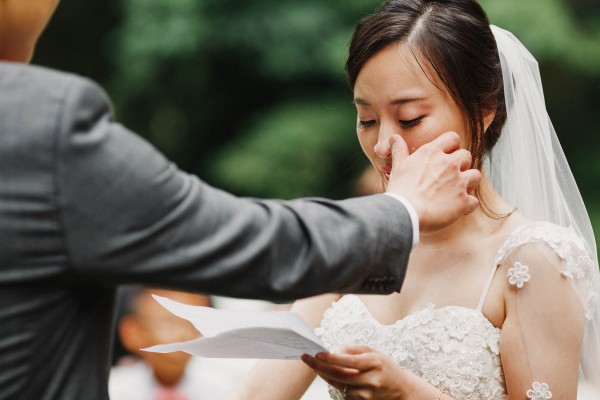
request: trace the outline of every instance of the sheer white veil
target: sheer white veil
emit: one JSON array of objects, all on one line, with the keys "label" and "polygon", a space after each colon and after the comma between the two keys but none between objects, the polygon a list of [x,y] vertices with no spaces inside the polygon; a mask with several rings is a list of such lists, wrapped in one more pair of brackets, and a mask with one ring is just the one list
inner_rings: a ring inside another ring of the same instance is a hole
[{"label": "sheer white veil", "polygon": [[583,241],[587,255],[577,261],[584,263],[588,272],[582,280],[572,280],[572,285],[582,301],[586,314],[586,326],[579,373],[580,379],[579,399],[600,399],[600,309],[597,305],[600,276],[594,235],[588,214],[546,109],[538,64],[528,50],[508,31],[492,26],[492,30],[497,43],[502,67],[507,114],[507,120],[498,142],[483,165],[485,172],[500,195],[530,221],[546,221],[572,229]]}]

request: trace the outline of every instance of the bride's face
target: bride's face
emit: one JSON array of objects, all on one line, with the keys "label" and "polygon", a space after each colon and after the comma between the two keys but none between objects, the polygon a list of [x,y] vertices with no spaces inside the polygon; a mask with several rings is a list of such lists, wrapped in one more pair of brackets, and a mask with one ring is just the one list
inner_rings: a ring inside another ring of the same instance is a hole
[{"label": "bride's face", "polygon": [[423,70],[409,48],[403,44],[393,44],[378,52],[366,62],[358,75],[354,88],[354,100],[357,110],[357,133],[361,147],[377,171],[387,180],[392,163],[389,139],[391,135],[397,133],[406,141],[410,153],[447,131],[457,132],[461,139],[461,147],[468,148],[468,120],[434,72],[429,70],[426,63],[422,63]]}]

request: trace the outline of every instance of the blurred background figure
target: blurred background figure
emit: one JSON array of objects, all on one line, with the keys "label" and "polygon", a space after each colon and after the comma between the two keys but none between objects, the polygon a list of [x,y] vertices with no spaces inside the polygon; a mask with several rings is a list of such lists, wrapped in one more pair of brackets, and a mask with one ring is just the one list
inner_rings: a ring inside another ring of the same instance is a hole
[{"label": "blurred background figure", "polygon": [[210,298],[202,295],[164,290],[144,288],[132,288],[123,292],[122,300],[128,310],[118,321],[117,332],[122,345],[130,354],[120,358],[111,372],[109,384],[110,399],[117,400],[188,400],[218,398],[219,392],[226,383],[215,380],[215,375],[222,375],[222,379],[227,378],[222,374],[209,373],[214,371],[203,371],[202,360],[181,352],[162,354],[147,352],[139,350],[160,343],[191,340],[200,336],[197,330],[187,321],[171,314],[152,298],[151,294],[156,294],[187,304],[201,306],[211,306]]},{"label": "blurred background figure", "polygon": [[[161,354],[142,351],[141,349],[163,343],[192,340],[201,336],[191,323],[170,313],[152,298],[152,293],[183,303],[198,306],[212,306],[223,309],[252,310],[277,310],[284,311],[290,309],[288,304],[276,304],[264,301],[239,299],[218,296],[212,297],[197,294],[136,286],[120,289],[119,301],[116,344],[121,346],[110,375],[109,390],[110,400],[218,400],[231,390],[247,373],[257,360],[250,359],[213,359],[193,357],[183,352]],[[325,381],[316,380],[304,395],[303,400],[324,400],[329,398]]]}]

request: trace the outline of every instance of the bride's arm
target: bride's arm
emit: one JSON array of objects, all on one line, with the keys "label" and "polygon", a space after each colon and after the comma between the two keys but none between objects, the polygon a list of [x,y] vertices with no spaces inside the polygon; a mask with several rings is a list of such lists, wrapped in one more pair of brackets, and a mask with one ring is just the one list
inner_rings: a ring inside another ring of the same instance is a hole
[{"label": "bride's arm", "polygon": [[542,243],[525,245],[509,257],[497,273],[506,281],[510,270],[515,278],[512,285],[506,282],[505,299],[506,315],[500,338],[501,358],[509,399],[523,399],[527,397],[537,399],[547,399],[551,392],[553,399],[575,399],[577,395],[579,357],[581,350],[585,319],[583,305],[571,285],[573,278],[564,273],[563,260],[549,247]]},{"label": "bride's arm", "polygon": [[[299,361],[275,360],[262,360],[257,362],[241,383],[230,393],[223,400],[295,400],[300,399],[315,377],[315,373],[303,363]],[[329,294],[296,301],[291,310],[299,314],[311,327],[315,328],[319,326],[324,312],[332,303],[338,299],[339,295]]]}]

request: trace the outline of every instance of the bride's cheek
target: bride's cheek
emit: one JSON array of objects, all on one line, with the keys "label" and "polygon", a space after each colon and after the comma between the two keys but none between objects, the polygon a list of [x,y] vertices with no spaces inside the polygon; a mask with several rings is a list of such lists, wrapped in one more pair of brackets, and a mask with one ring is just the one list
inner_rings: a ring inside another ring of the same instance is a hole
[{"label": "bride's cheek", "polygon": [[411,154],[418,150],[420,147],[426,143],[430,142],[429,141],[425,142],[420,140],[410,140],[412,141],[407,141],[407,145],[409,150],[409,154]]}]

